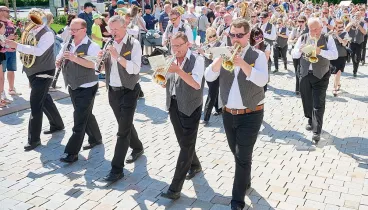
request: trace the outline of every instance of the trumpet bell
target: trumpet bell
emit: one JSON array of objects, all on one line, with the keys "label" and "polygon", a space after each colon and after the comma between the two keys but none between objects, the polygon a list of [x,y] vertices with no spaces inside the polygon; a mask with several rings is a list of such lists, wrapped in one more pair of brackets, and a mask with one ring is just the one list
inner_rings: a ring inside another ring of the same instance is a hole
[{"label": "trumpet bell", "polygon": [[233,60],[232,62],[229,58],[228,60],[223,61],[222,66],[225,70],[229,71],[233,71],[234,69],[234,65]]},{"label": "trumpet bell", "polygon": [[314,56],[310,56],[309,58],[309,62],[312,63],[317,63],[319,59],[317,58],[319,57]]},{"label": "trumpet bell", "polygon": [[162,86],[162,85],[166,85],[167,82],[166,75],[163,75],[161,72],[163,71],[157,70],[153,77],[154,77],[154,79],[155,83],[156,83]]}]

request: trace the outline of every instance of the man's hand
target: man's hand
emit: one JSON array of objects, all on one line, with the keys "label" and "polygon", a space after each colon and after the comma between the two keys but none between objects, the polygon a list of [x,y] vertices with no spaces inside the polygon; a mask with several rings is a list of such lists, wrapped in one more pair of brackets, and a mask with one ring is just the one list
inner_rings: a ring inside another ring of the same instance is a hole
[{"label": "man's hand", "polygon": [[120,56],[119,55],[117,51],[114,47],[110,45],[110,46],[107,47],[107,51],[108,49],[112,58],[116,59]]},{"label": "man's hand", "polygon": [[7,38],[11,40],[13,40],[17,39],[18,36],[14,34],[10,34]]},{"label": "man's hand", "polygon": [[180,71],[181,70],[179,66],[176,64],[174,63],[173,62],[168,70],[168,72],[172,73],[176,73]]},{"label": "man's hand", "polygon": [[316,50],[316,55],[319,55],[321,51],[321,48],[317,47]]},{"label": "man's hand", "polygon": [[18,44],[18,43],[12,40],[6,39],[5,42],[6,45],[10,48],[16,49]]},{"label": "man's hand", "polygon": [[75,62],[77,58],[78,57],[74,54],[68,51],[64,52],[63,58],[64,57],[66,59],[71,60],[69,61]]},{"label": "man's hand", "polygon": [[55,63],[56,67],[59,68],[60,68],[61,63],[61,59],[57,59]]},{"label": "man's hand", "polygon": [[246,62],[242,59],[244,58],[242,58],[238,55],[237,54],[234,58],[234,59],[233,63],[234,61],[234,66],[238,66],[243,69],[243,68],[246,64]]}]

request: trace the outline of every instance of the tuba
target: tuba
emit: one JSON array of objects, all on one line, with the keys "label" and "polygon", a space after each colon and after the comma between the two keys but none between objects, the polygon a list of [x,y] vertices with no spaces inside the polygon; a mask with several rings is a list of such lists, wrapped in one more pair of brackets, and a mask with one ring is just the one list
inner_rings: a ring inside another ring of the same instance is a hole
[{"label": "tuba", "polygon": [[[23,33],[22,32],[20,43],[26,45],[36,46],[37,44],[36,38],[34,34],[29,32],[34,28],[34,27],[43,25],[47,23],[46,16],[43,10],[39,9],[32,9],[29,13],[28,18],[29,20],[27,24],[25,25]],[[36,56],[31,54],[28,54],[20,53],[20,58],[22,63],[24,67],[29,68],[35,63]]]},{"label": "tuba", "polygon": [[232,53],[231,57],[224,57],[222,62],[222,66],[225,70],[230,71],[230,72],[234,70],[235,66],[234,63],[234,59],[235,55],[239,53],[241,50],[241,45],[239,43],[235,43],[233,47],[233,55]]}]

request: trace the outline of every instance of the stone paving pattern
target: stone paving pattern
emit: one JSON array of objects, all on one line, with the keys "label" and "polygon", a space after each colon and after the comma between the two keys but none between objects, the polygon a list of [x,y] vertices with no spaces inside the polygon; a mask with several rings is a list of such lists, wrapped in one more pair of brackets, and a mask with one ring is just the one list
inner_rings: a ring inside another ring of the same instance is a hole
[{"label": "stone paving pattern", "polygon": [[[200,125],[196,149],[204,171],[190,181],[185,181],[182,197],[174,202],[159,196],[161,192],[166,191],[173,175],[179,149],[168,114],[165,110],[165,90],[151,82],[151,75],[142,75],[141,84],[146,97],[139,100],[134,120],[134,124],[145,147],[145,154],[133,164],[126,165],[124,178],[110,186],[101,180],[109,171],[116,141],[117,123],[109,104],[105,88],[100,88],[95,101],[94,110],[103,138],[103,144],[89,151],[81,151],[78,162],[70,165],[58,161],[72,132],[73,114],[70,97],[55,102],[62,116],[66,127],[65,131],[52,135],[41,135],[42,146],[31,152],[24,152],[23,147],[27,140],[27,127],[30,110],[28,109],[0,117],[0,209],[26,209],[39,210],[44,209],[87,210],[132,209],[136,210],[167,209],[179,210],[194,209],[228,210],[231,198],[231,193],[234,171],[234,160],[227,144],[221,117],[212,116],[208,126]],[[295,81],[293,70],[283,70],[272,77],[266,97],[264,122],[254,149],[252,172],[252,188],[247,192],[245,209],[282,209],[286,210],[335,209],[346,210],[351,209],[368,210],[368,128],[368,72],[366,66],[361,66],[357,78],[352,77],[352,68],[350,63],[342,77],[342,92],[337,98],[332,96],[332,82],[328,92],[322,139],[317,146],[311,142],[312,133],[305,130],[306,121],[303,115],[301,99],[293,94]],[[25,94],[14,99],[28,101],[26,76],[17,71],[17,86]],[[48,129],[48,119],[44,116],[43,129]],[[291,62],[288,69],[293,69]]]}]

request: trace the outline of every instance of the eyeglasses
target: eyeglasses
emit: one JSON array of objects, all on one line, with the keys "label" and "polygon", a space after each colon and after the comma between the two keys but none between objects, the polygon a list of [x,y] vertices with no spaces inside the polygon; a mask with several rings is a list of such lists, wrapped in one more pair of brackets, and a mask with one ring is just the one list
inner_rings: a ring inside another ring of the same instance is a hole
[{"label": "eyeglasses", "polygon": [[323,12],[323,14],[328,14],[328,12]]},{"label": "eyeglasses", "polygon": [[252,38],[255,40],[263,39],[263,35],[259,34],[261,35],[255,36]]},{"label": "eyeglasses", "polygon": [[177,17],[169,19],[172,21],[172,22],[177,20],[179,18]]},{"label": "eyeglasses", "polygon": [[184,43],[177,45],[171,45],[173,49],[175,48],[176,49],[182,46],[188,42],[184,42]]},{"label": "eyeglasses", "polygon": [[70,28],[69,28],[70,31],[74,33],[78,32],[80,30],[85,28],[74,29]]},{"label": "eyeglasses", "polygon": [[225,14],[227,12],[220,12],[220,14]]},{"label": "eyeglasses", "polygon": [[306,21],[298,21],[298,23],[304,23]]},{"label": "eyeglasses", "polygon": [[208,37],[209,39],[217,37],[216,36],[216,34],[215,34],[213,35],[212,35]]},{"label": "eyeglasses", "polygon": [[256,18],[256,16],[251,16],[251,18]]},{"label": "eyeglasses", "polygon": [[246,34],[244,33],[232,34],[234,33],[229,33],[230,38],[235,38],[235,37],[239,39],[243,38]]}]

